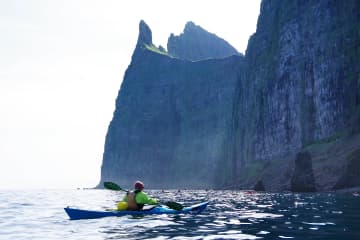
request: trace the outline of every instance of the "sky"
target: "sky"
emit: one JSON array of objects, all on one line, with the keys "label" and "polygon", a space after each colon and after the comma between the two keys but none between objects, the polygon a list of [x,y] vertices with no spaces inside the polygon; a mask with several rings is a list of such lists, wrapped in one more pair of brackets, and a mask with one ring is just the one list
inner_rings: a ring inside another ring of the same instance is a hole
[{"label": "sky", "polygon": [[171,33],[179,35],[183,30],[187,21],[191,21],[208,31],[226,40],[240,52],[245,53],[248,39],[256,30],[256,24],[260,9],[260,0],[128,0],[0,0],[0,189],[45,189],[86,188],[96,186],[100,179],[100,172],[106,132],[115,110],[115,102],[126,69],[130,63],[137,40],[140,20],[144,20],[152,31],[153,43],[166,48],[167,40]]}]

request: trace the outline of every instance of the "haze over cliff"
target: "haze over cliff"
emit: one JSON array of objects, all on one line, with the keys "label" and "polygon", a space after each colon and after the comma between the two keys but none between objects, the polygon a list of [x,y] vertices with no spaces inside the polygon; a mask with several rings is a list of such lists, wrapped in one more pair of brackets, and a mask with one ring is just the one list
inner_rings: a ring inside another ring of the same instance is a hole
[{"label": "haze over cliff", "polygon": [[166,49],[153,45],[151,31],[144,21],[140,21],[138,41],[116,101],[116,108],[106,136],[100,184],[105,181],[114,181],[130,187],[135,179],[142,179],[149,187],[160,188],[256,188],[260,190],[278,191],[283,190],[308,191],[340,189],[360,186],[360,1],[341,1],[322,0],[318,1],[297,1],[263,0],[256,33],[250,38],[245,56],[241,55],[226,41],[190,22],[186,24],[184,32],[179,36],[170,35]]}]

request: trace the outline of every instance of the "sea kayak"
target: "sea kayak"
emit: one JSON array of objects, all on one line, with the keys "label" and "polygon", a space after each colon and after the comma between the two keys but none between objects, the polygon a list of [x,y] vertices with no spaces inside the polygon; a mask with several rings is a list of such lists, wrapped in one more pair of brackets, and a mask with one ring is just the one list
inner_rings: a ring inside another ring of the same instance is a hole
[{"label": "sea kayak", "polygon": [[181,210],[177,211],[178,210],[171,209],[163,205],[156,206],[148,210],[132,211],[118,211],[114,210],[108,211],[101,211],[85,210],[74,208],[68,207],[64,208],[65,212],[69,215],[70,220],[90,219],[115,216],[117,217],[127,215],[140,215],[163,214],[185,214],[183,213],[197,214],[201,213],[206,207],[208,204],[208,202],[201,202],[203,203],[196,204],[189,207],[186,207]]}]

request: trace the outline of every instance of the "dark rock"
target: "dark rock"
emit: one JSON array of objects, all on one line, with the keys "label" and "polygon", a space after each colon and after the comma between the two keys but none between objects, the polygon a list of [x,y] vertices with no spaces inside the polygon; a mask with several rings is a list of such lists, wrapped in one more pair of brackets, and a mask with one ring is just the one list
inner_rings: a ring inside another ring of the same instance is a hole
[{"label": "dark rock", "polygon": [[171,34],[168,40],[167,48],[169,53],[173,56],[183,59],[192,61],[196,61],[208,59],[225,58],[234,55],[240,55],[238,51],[223,39],[222,39],[214,34],[208,32],[199,26],[196,25],[192,22],[188,22],[185,27],[184,32],[178,36]]},{"label": "dark rock", "polygon": [[139,33],[138,40],[137,42],[139,46],[141,45],[148,44],[148,45],[152,44],[152,34],[151,30],[147,24],[142,20],[141,21],[139,25]]},{"label": "dark rock", "polygon": [[166,49],[160,45],[159,48],[160,51],[165,52],[166,52]]},{"label": "dark rock", "polygon": [[360,186],[360,149],[358,149],[350,154],[347,158],[346,161],[347,161],[347,165],[344,172],[343,172],[341,177],[334,187],[334,190],[342,189],[347,188],[351,188]]},{"label": "dark rock", "polygon": [[152,34],[151,30],[147,24],[146,25],[145,21],[141,20],[139,24],[139,33],[137,42],[136,47],[132,56],[132,61],[131,59],[132,64],[136,64],[136,62],[142,59],[144,52],[144,51],[150,47],[154,47],[152,41]]},{"label": "dark rock", "polygon": [[290,190],[294,192],[314,192],[316,191],[314,174],[313,175],[312,162],[311,155],[307,152],[301,152],[297,154],[295,161],[295,168],[291,181],[291,188]]},{"label": "dark rock", "polygon": [[262,180],[260,180],[255,184],[254,189],[256,191],[265,191],[265,187]]}]

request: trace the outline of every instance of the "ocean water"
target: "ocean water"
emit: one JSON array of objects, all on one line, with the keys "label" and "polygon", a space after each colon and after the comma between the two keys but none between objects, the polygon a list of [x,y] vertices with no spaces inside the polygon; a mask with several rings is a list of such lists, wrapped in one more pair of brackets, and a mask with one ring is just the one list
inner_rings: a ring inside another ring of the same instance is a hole
[{"label": "ocean water", "polygon": [[16,240],[25,239],[61,239],[74,240],[85,239],[89,240],[102,239],[328,239],[338,239],[342,240],[351,239],[360,239],[360,195],[348,193],[344,194],[325,193],[307,194],[281,193],[251,193],[243,191],[212,191],[168,190],[162,191],[152,190],[146,191],[151,195],[165,201],[170,200],[181,202],[185,205],[189,205],[204,201],[210,201],[206,210],[198,215],[157,215],[110,217],[98,219],[82,220],[70,220],[62,208],[69,206],[94,210],[113,208],[118,200],[122,198],[123,193],[106,190],[38,190],[12,191],[0,190],[0,239],[12,239]]}]

